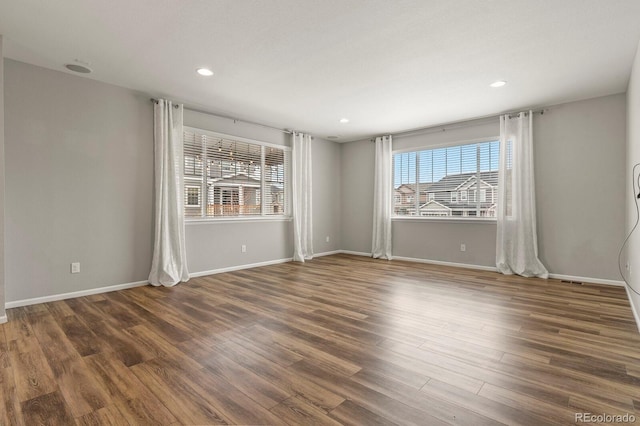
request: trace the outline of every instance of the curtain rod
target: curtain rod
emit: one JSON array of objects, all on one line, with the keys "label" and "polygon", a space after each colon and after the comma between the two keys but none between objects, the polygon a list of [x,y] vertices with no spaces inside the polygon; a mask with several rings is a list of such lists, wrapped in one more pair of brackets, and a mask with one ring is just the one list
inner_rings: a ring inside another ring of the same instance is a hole
[{"label": "curtain rod", "polygon": [[[440,132],[445,132],[443,131],[468,127],[476,125],[480,122],[492,119],[498,118],[503,115],[507,115],[509,119],[514,117],[520,112],[506,112],[508,113],[495,114],[473,118],[461,121],[455,121],[411,130],[400,132],[396,134],[392,134],[393,137],[402,137],[423,134],[428,134]],[[538,113],[542,116],[548,108],[536,110],[531,111],[534,114]],[[371,142],[375,142],[375,137],[370,139]],[[528,111],[520,111],[523,112],[528,113]]]},{"label": "curtain rod", "polygon": [[[288,134],[293,134],[293,131],[286,129],[282,129],[264,124],[232,117],[215,113],[208,111],[184,106],[184,109],[194,112],[210,115],[221,118],[231,120],[235,123],[239,122],[249,124],[266,128],[273,130],[279,131]],[[149,99],[156,104],[160,100],[153,98]]]}]

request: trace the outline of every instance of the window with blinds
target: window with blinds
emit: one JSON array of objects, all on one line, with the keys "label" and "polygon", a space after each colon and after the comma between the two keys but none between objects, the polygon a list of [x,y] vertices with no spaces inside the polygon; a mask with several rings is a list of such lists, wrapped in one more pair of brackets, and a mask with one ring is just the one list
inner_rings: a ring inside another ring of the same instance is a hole
[{"label": "window with blinds", "polygon": [[288,147],[273,146],[268,144],[189,128],[184,129],[184,205],[186,219],[243,216],[251,217],[281,215],[287,215],[289,210],[288,180],[290,151]]},{"label": "window with blinds", "polygon": [[399,216],[441,217],[474,217],[495,218],[498,192],[498,172],[500,148],[500,142],[496,140],[431,149],[394,153],[393,157],[394,195],[393,199],[394,215]]}]

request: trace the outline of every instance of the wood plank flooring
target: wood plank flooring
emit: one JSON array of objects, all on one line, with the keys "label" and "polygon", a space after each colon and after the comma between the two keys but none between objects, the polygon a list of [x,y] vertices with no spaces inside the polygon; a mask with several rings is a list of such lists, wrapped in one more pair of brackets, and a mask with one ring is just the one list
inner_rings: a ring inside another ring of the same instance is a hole
[{"label": "wood plank flooring", "polygon": [[178,425],[182,424],[357,425],[535,425],[575,423],[575,413],[622,415],[629,413],[640,419],[640,338],[623,288],[503,276],[495,273],[336,254],[302,264],[289,263],[197,278],[172,288],[145,287],[7,310],[9,322],[0,327],[0,425]]}]

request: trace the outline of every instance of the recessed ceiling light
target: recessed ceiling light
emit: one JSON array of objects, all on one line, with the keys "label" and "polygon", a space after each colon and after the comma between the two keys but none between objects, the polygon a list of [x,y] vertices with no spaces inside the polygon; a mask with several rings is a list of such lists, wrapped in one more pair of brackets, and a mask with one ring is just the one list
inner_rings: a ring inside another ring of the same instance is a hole
[{"label": "recessed ceiling light", "polygon": [[507,82],[502,80],[498,80],[490,84],[490,87],[496,88],[504,86]]},{"label": "recessed ceiling light", "polygon": [[349,119],[347,118],[342,118],[338,121],[340,121],[340,123],[348,123],[349,121]]},{"label": "recessed ceiling light", "polygon": [[197,73],[203,76],[211,76],[215,73],[209,69],[207,68],[199,68],[195,71],[197,71]]},{"label": "recessed ceiling light", "polygon": [[333,140],[338,139],[338,136],[327,136],[327,139],[331,139]]},{"label": "recessed ceiling light", "polygon": [[92,70],[88,67],[82,65],[76,64],[65,64],[65,66],[68,70],[79,73],[83,73],[87,74],[92,72]]}]

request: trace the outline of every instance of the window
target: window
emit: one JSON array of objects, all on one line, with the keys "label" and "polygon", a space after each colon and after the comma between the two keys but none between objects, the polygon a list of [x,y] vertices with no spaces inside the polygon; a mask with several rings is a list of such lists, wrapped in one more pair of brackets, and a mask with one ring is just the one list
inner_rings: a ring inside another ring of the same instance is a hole
[{"label": "window", "polygon": [[191,207],[200,207],[200,194],[201,188],[196,186],[186,186],[185,189],[186,206]]},{"label": "window", "polygon": [[500,142],[495,139],[481,142],[460,144],[446,147],[394,153],[393,162],[394,190],[403,185],[415,188],[415,196],[411,206],[401,205],[396,201],[394,205],[394,215],[400,216],[443,217],[495,217],[496,212],[495,205],[497,195]]},{"label": "window", "polygon": [[260,142],[185,127],[184,136],[184,171],[185,215],[186,219],[244,216],[251,217],[285,215],[289,212],[289,167],[290,151],[288,147],[274,146]]}]

